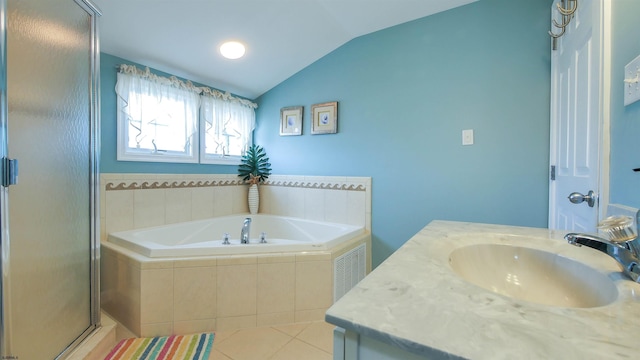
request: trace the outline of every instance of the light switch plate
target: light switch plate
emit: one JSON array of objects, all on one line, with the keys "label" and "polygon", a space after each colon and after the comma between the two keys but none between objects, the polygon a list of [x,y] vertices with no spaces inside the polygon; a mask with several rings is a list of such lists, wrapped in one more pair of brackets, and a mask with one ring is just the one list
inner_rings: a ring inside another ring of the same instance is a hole
[{"label": "light switch plate", "polygon": [[474,136],[473,129],[462,130],[462,145],[473,145],[474,143]]},{"label": "light switch plate", "polygon": [[629,105],[639,100],[640,100],[640,56],[638,56],[628,64],[625,66],[624,101],[625,106]]}]

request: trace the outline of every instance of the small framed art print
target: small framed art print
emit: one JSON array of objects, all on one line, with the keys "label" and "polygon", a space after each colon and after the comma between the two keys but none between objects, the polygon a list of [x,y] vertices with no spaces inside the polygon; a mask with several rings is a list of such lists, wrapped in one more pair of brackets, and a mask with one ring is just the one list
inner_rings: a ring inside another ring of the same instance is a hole
[{"label": "small framed art print", "polygon": [[330,134],[337,133],[337,128],[338,102],[328,102],[319,104],[312,105],[311,112],[312,117],[311,134]]},{"label": "small framed art print", "polygon": [[295,106],[293,107],[288,107],[282,108],[280,112],[281,116],[280,131],[280,135],[283,136],[302,135],[303,106]]}]

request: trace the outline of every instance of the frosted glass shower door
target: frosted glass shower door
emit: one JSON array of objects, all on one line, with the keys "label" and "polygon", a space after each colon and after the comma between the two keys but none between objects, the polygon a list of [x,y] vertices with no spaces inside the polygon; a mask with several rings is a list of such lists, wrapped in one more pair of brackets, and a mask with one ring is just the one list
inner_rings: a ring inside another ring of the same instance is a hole
[{"label": "frosted glass shower door", "polygon": [[19,160],[18,184],[8,187],[9,243],[9,293],[4,296],[9,308],[5,330],[10,332],[9,348],[12,356],[21,359],[53,359],[93,328],[92,296],[92,275],[93,191],[94,176],[92,106],[93,83],[92,50],[95,46],[93,40],[92,15],[81,1],[65,0],[7,0],[7,42],[8,156]]}]

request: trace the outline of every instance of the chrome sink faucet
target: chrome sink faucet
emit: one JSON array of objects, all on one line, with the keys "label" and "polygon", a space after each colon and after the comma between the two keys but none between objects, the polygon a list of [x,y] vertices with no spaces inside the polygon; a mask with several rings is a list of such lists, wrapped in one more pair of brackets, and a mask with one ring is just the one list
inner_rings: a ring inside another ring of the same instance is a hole
[{"label": "chrome sink faucet", "polygon": [[[640,238],[637,236],[629,240],[617,242],[608,240],[594,235],[575,233],[570,233],[563,236],[569,243],[576,246],[586,246],[604,253],[615,259],[621,267],[624,273],[634,281],[640,283]],[[636,223],[640,220],[636,215]]]},{"label": "chrome sink faucet", "polygon": [[245,218],[245,219],[242,226],[240,238],[241,244],[249,244],[250,232],[251,223],[252,219],[250,218]]}]

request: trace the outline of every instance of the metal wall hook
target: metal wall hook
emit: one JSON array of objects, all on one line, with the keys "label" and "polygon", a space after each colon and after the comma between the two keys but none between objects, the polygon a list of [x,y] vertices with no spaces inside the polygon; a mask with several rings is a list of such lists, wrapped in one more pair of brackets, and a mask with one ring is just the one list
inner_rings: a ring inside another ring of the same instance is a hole
[{"label": "metal wall hook", "polygon": [[[558,34],[553,33],[551,30],[547,33],[552,37],[552,50],[557,50],[558,44],[558,39],[564,35],[566,31],[566,29],[578,8],[578,0],[562,0],[563,7],[560,2],[556,3],[556,6],[559,12],[562,16],[562,23],[560,23],[556,20],[552,18],[552,22],[555,27],[561,29],[561,32]],[[571,3],[571,8],[567,9],[566,7],[567,3]]]},{"label": "metal wall hook", "polygon": [[573,6],[571,9],[567,9],[565,8],[559,3],[556,4],[559,12],[563,15],[568,15],[566,16],[572,15],[576,12],[578,5],[578,0],[570,0],[568,1],[573,2]]},{"label": "metal wall hook", "polygon": [[568,25],[570,24],[571,18],[570,16],[563,16],[563,22],[562,24],[558,23],[555,19],[553,19],[553,23],[555,27],[560,28],[564,28]]},{"label": "metal wall hook", "polygon": [[551,30],[549,31],[548,32],[551,37],[555,39],[559,38],[559,37],[563,36],[566,30],[566,28],[565,27],[561,27],[561,32],[558,34],[554,34]]}]

